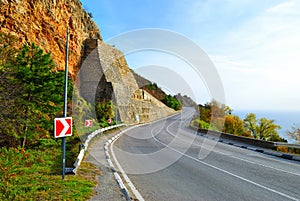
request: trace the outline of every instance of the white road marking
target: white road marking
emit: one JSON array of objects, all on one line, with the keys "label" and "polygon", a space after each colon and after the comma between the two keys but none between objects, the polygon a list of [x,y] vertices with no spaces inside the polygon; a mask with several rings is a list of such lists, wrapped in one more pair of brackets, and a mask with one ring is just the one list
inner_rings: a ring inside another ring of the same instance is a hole
[{"label": "white road marking", "polygon": [[[110,146],[110,150],[112,154],[113,159],[117,167],[121,173],[124,179],[130,188],[132,192],[139,201],[144,201],[144,198],[142,196],[131,181],[124,170],[123,169],[119,162],[118,161],[113,150],[113,148],[114,142],[117,140],[112,141],[112,142]],[[132,129],[138,126],[134,126],[132,127],[131,127],[121,132],[123,135],[123,133]]]},{"label": "white road marking", "polygon": [[264,189],[282,196],[289,199],[293,200],[298,201],[299,199],[293,197],[286,194],[270,188],[245,178],[237,175],[225,170],[210,164],[193,157],[177,150],[173,148],[168,146],[168,144],[166,144],[158,140],[154,135],[152,131],[154,130],[151,130],[152,138],[153,136],[154,140],[163,145],[174,151],[183,155],[193,160],[209,167],[215,169],[219,171],[227,174],[244,181],[252,184],[256,186]]},{"label": "white road marking", "polygon": [[288,171],[278,168],[267,165],[260,163],[254,162],[246,159],[240,158],[236,156],[229,155],[218,151],[214,151],[217,153],[230,157],[240,160],[242,160],[242,161],[257,165],[262,166],[267,168],[277,170],[275,171],[280,171],[285,173],[294,175],[299,176],[300,176],[300,174],[293,172]]},{"label": "white road marking", "polygon": [[176,114],[169,116],[159,120],[157,120],[153,122],[149,123],[141,124],[134,126],[131,127],[123,131],[116,135],[116,137],[114,141],[110,141],[109,139],[110,150],[112,154],[112,157],[117,167],[121,173],[124,179],[130,188],[132,192],[139,201],[144,201],[144,199],[137,189],[131,181],[122,167],[118,161],[114,152],[113,147],[115,141],[124,133],[132,129],[140,126],[147,125],[161,121],[178,115],[182,113],[176,113]]},{"label": "white road marking", "polygon": [[[154,128],[151,132],[153,139],[159,143],[178,153],[179,153],[193,160],[209,167],[217,170],[249,183],[256,186],[264,189],[282,196],[289,199],[293,200],[297,200],[299,199],[293,197],[286,194],[270,188],[245,178],[237,175],[225,170],[205,162],[186,154],[175,149],[162,142],[157,139],[153,133]],[[111,147],[110,147],[113,158],[118,168],[122,174],[122,175],[126,181],[133,191],[137,192],[137,196],[135,193],[135,196],[140,200],[144,200],[126,174],[117,160],[113,150],[113,145],[115,141],[111,143]],[[248,160],[226,154],[218,151],[213,151],[215,152],[224,155],[232,157],[250,163],[259,165],[270,168],[287,173],[292,174],[299,176],[300,176],[299,174],[287,171],[273,167],[258,163],[253,162]],[[169,131],[170,124],[167,128],[167,131],[172,135],[176,137],[178,137],[170,132],[172,131]],[[123,131],[124,132],[129,131],[127,130],[132,129],[135,127],[132,127],[128,129]],[[173,124],[177,123],[175,122],[171,124]]]},{"label": "white road marking", "polygon": [[[267,165],[260,163],[255,162],[245,159],[235,156],[224,153],[216,150],[212,150],[212,152],[213,152],[223,155],[240,160],[246,162],[257,165],[272,169],[286,173],[298,176],[300,176],[300,174],[298,173],[287,171],[282,169]],[[174,123],[172,123],[166,128],[168,129],[166,129],[169,134],[177,138],[179,137],[175,135],[169,130],[169,127]],[[200,148],[205,149],[207,148],[203,147],[200,145],[193,143],[194,146],[198,146]],[[183,141],[185,141],[181,138],[178,138]]]}]

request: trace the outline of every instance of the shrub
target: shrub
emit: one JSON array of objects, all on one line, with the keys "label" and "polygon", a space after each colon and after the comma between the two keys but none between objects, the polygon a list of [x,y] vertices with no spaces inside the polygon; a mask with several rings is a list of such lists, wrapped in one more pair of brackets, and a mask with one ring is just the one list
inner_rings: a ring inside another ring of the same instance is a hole
[{"label": "shrub", "polygon": [[176,110],[176,111],[181,109],[181,105],[180,101],[179,101],[174,97],[170,95],[166,95],[162,100],[162,102],[168,106],[169,107],[175,110]]}]

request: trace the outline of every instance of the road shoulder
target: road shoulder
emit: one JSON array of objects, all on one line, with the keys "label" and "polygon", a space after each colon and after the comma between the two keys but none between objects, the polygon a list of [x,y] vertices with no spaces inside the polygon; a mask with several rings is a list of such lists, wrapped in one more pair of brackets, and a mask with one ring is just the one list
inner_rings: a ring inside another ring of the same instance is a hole
[{"label": "road shoulder", "polygon": [[106,200],[110,201],[121,200],[126,200],[126,199],[120,188],[117,183],[113,175],[111,170],[108,165],[105,155],[104,150],[104,143],[110,138],[117,134],[117,131],[116,131],[109,134],[103,136],[103,135],[94,139],[89,147],[87,155],[84,160],[86,162],[91,163],[101,170],[101,175],[96,176],[98,180],[98,184],[94,189],[94,191],[95,195],[89,200]]}]

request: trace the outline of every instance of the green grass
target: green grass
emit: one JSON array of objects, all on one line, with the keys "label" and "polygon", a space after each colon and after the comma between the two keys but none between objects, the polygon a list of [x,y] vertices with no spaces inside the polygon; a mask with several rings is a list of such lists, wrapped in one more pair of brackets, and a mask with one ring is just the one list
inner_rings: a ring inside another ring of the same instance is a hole
[{"label": "green grass", "polygon": [[[10,148],[12,149],[0,148],[0,200],[85,200],[91,197],[93,192],[93,188],[97,183],[95,177],[100,174],[99,170],[91,165],[92,164],[83,163],[79,170],[77,175],[66,175],[65,180],[62,180],[61,175],[61,155],[60,140],[46,140],[40,143],[37,147],[25,150]],[[74,162],[76,153],[72,153],[72,147],[67,154],[67,158],[74,158],[69,163]]]}]

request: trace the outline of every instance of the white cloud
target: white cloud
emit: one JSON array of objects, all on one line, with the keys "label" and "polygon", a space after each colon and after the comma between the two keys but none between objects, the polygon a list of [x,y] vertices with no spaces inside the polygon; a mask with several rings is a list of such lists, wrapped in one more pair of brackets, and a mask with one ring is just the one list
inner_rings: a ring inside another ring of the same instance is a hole
[{"label": "white cloud", "polygon": [[212,57],[221,75],[225,88],[228,104],[233,103],[232,107],[240,108],[267,109],[293,109],[300,110],[299,100],[300,100],[300,90],[300,83],[297,78],[300,73],[300,48],[300,26],[300,13],[296,13],[300,10],[300,2],[292,1],[282,3],[267,9],[259,15],[251,18],[240,26],[234,28],[226,36],[220,46],[221,50],[218,51],[218,57]]},{"label": "white cloud", "polygon": [[276,13],[287,13],[289,14],[294,13],[295,9],[294,9],[297,4],[295,1],[287,1],[282,3],[281,3],[268,9],[267,8],[267,12]]}]

